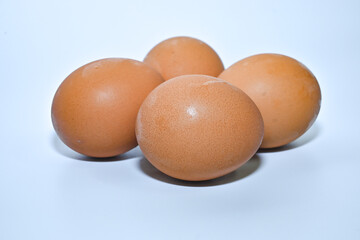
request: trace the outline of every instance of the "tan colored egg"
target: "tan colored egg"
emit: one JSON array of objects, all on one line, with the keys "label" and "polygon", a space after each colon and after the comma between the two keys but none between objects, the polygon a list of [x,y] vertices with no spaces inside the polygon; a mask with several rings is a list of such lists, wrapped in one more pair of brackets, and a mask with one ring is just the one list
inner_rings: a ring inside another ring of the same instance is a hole
[{"label": "tan colored egg", "polygon": [[261,148],[270,148],[282,146],[295,140],[307,131],[311,126],[319,113],[321,100],[321,94],[319,85],[314,75],[303,64],[292,58],[283,55],[275,54],[258,54],[244,59],[234,64],[220,74],[219,78],[223,79],[240,88],[254,101],[260,110],[264,121],[264,137]]},{"label": "tan colored egg", "polygon": [[166,80],[177,76],[191,74],[202,74],[217,77],[224,69],[223,63],[215,51],[207,44],[197,39],[188,37],[175,37],[163,41],[154,47],[147,55],[143,61],[148,64],[158,71],[163,77]]},{"label": "tan colored egg", "polygon": [[136,134],[139,145],[145,156],[155,167],[164,173],[175,178],[195,181],[212,179],[222,176],[235,170],[251,158],[260,146],[263,135],[263,123],[261,115],[255,104],[243,91],[224,81],[214,77],[199,75],[186,75],[171,79],[162,84],[152,91],[143,103],[138,113],[136,127]]},{"label": "tan colored egg", "polygon": [[137,113],[145,97],[157,86],[164,81],[162,77],[155,71],[144,63],[135,60],[116,58],[110,58],[92,62],[81,67],[69,75],[62,83],[58,89],[53,100],[52,109],[52,117],[53,125],[60,139],[68,146],[74,150],[85,155],[93,157],[111,157],[125,152],[131,149],[137,145],[135,134],[135,125]]}]

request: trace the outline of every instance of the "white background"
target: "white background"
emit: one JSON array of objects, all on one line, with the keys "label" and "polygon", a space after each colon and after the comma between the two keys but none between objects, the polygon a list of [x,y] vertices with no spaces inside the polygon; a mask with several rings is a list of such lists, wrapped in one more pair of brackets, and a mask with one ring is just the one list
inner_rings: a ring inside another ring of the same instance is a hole
[{"label": "white background", "polygon": [[[166,1],[48,1],[34,0],[28,1],[0,0],[0,228],[0,240],[27,239],[88,239],[348,239],[360,239],[360,165],[359,150],[360,24],[360,1]],[[253,54],[267,52],[281,53],[298,59],[314,72],[321,86],[323,98],[320,114],[314,126],[298,141],[282,149],[258,153],[251,161],[234,173],[220,179],[201,183],[188,183],[172,179],[160,173],[148,164],[138,148],[111,161],[105,162],[92,161],[71,151],[58,140],[51,125],[50,110],[52,98],[58,86],[65,77],[83,64],[103,57],[124,57],[142,60],[151,47],[166,38],[180,35],[196,37],[211,45],[222,58],[226,67],[243,58]]]}]

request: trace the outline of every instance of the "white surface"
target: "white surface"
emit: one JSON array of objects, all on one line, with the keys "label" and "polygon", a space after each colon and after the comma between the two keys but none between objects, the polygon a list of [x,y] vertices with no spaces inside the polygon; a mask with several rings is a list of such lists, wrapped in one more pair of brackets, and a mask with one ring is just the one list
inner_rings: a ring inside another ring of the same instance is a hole
[{"label": "white surface", "polygon": [[[359,114],[360,1],[137,1],[19,1],[1,0],[0,5],[0,92],[1,107],[0,128],[0,240],[25,239],[188,239],[360,239],[360,159],[358,154]],[[176,35],[187,35],[202,39],[214,48],[222,58],[226,66],[249,55],[264,52],[282,53],[298,59],[311,69],[318,79],[323,93],[322,107],[318,120],[308,133],[297,142],[280,151],[258,153],[256,157],[238,171],[223,178],[205,183],[192,184],[174,180],[159,173],[146,162],[137,148],[116,161],[106,162],[89,161],[69,150],[56,138],[50,121],[50,108],[53,95],[61,81],[76,68],[90,61],[105,57],[127,57],[141,60],[150,48],[160,41]]]}]

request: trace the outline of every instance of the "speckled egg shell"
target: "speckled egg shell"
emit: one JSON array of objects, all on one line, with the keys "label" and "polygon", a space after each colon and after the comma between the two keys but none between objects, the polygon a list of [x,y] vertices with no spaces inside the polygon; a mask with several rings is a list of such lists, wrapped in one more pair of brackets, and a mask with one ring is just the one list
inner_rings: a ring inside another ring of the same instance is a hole
[{"label": "speckled egg shell", "polygon": [[224,79],[244,91],[257,105],[263,117],[265,129],[264,137],[261,148],[270,148],[282,146],[295,140],[307,131],[316,119],[320,109],[321,97],[320,87],[314,75],[303,64],[292,58],[283,55],[275,54],[258,54],[244,59],[234,64],[219,75],[219,78]]},{"label": "speckled egg shell", "polygon": [[60,139],[68,146],[74,150],[82,154],[93,157],[111,157],[126,152],[137,145],[135,134],[135,125],[137,113],[142,102],[150,92],[163,81],[162,77],[154,70],[142,62],[128,59],[114,58],[100,60],[84,65],[69,75],[62,83],[58,89],[53,100],[52,109],[52,117],[53,125]]},{"label": "speckled egg shell", "polygon": [[152,91],[143,103],[138,113],[136,127],[136,134],[139,145],[147,159],[158,169],[164,173],[175,178],[195,181],[212,179],[222,176],[235,170],[251,158],[260,146],[263,135],[263,122],[260,112],[254,103],[243,91],[224,81],[214,77],[199,75],[186,75],[171,79],[162,84]]},{"label": "speckled egg shell", "polygon": [[202,74],[217,77],[224,69],[223,64],[217,53],[207,44],[197,39],[188,37],[175,37],[163,41],[154,47],[147,55],[143,61],[148,64],[158,71],[163,77],[166,80],[177,76],[189,74]]}]

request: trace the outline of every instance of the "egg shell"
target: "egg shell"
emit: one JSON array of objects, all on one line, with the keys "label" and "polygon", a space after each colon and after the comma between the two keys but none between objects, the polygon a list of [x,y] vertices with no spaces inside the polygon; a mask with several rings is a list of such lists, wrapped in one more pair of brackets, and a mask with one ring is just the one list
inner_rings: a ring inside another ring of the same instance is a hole
[{"label": "egg shell", "polygon": [[156,168],[168,175],[178,179],[196,181],[212,179],[222,176],[237,169],[252,157],[260,146],[263,135],[263,123],[261,115],[255,104],[243,91],[224,81],[214,77],[199,75],[184,75],[167,81],[152,91],[143,103],[138,113],[136,127],[136,134],[139,145],[145,156]]},{"label": "egg shell", "polygon": [[111,157],[125,152],[131,149],[137,145],[135,134],[135,125],[137,113],[141,104],[147,95],[157,86],[163,82],[163,78],[154,70],[145,64],[141,62],[129,59],[115,58],[109,58],[92,62],[79,68],[69,75],[62,83],[58,89],[54,97],[52,107],[52,120],[54,128],[62,141],[68,146],[74,150],[82,154],[93,157]]},{"label": "egg shell", "polygon": [[197,39],[189,37],[175,37],[163,41],[155,46],[147,55],[143,61],[148,64],[158,71],[163,77],[166,80],[177,76],[189,74],[202,74],[217,77],[224,69],[223,63],[217,53],[207,44]]},{"label": "egg shell", "polygon": [[264,137],[261,148],[271,148],[283,146],[293,141],[302,135],[312,126],[318,115],[321,103],[321,93],[319,85],[315,77],[308,68],[298,61],[290,57],[278,54],[259,54],[244,59],[235,63],[218,76],[223,79],[238,87],[250,96],[259,108],[263,118],[265,129]]}]

